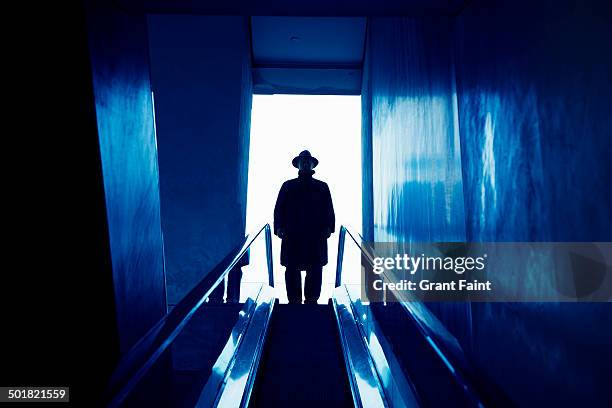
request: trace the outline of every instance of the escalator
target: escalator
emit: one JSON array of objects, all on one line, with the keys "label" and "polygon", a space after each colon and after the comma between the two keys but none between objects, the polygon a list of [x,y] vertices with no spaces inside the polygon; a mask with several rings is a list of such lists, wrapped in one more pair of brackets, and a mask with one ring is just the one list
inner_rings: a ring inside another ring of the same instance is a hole
[{"label": "escalator", "polygon": [[[369,259],[360,241],[343,226],[340,232],[336,286],[328,305],[309,305],[278,304],[274,284],[270,226],[266,225],[250,235],[211,272],[122,358],[112,377],[101,405],[109,407],[161,407],[165,408],[210,407],[390,407],[443,407],[448,406],[483,407],[488,405],[480,398],[482,381],[450,352],[443,335],[432,330],[421,306],[404,303],[387,304],[362,302],[360,285],[343,282],[342,273],[345,246],[354,252],[353,259]],[[221,293],[227,276],[247,252],[255,249],[254,241],[261,243],[267,265],[254,264],[255,270],[267,271],[267,282],[250,283],[243,279],[240,289],[240,303],[226,303],[211,295]],[[351,269],[359,266],[348,264]]]},{"label": "escalator", "polygon": [[353,407],[353,402],[334,315],[331,305],[302,305],[284,304],[275,306],[249,406],[255,407]]}]

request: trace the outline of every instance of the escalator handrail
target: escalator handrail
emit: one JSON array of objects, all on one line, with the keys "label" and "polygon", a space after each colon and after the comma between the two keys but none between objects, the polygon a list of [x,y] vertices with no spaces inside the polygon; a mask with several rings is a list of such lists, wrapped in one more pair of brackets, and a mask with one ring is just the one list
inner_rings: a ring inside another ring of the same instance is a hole
[{"label": "escalator handrail", "polygon": [[[374,261],[373,255],[366,251],[366,250],[360,242],[364,241],[363,237],[357,232],[353,233],[349,227],[341,224],[339,235],[337,257],[336,272],[335,287],[340,287],[342,280],[342,267],[344,252],[345,236],[346,238],[347,233],[351,239],[354,243],[360,250],[363,258],[364,256],[373,267]],[[355,234],[359,238],[359,242],[355,236]]]},{"label": "escalator handrail", "polygon": [[[433,330],[429,327],[418,317],[415,314],[407,304],[409,302],[400,302],[412,321],[414,321],[419,331],[425,338],[435,353],[449,370],[451,374],[462,387],[464,391],[475,404],[483,406],[474,388],[466,378],[456,368],[439,345],[437,339],[438,337]],[[346,233],[351,239],[361,252],[362,263],[365,259],[373,269],[374,265],[374,254],[369,252],[362,243],[365,241],[360,233],[353,233],[346,225],[341,225],[339,233],[339,238],[337,264],[336,271],[336,287],[340,287],[342,280],[342,266],[344,255],[344,246]],[[355,236],[359,238],[358,242]]]},{"label": "escalator handrail", "polygon": [[269,285],[274,287],[274,279],[272,265],[271,226],[267,223],[254,232],[245,236],[241,243],[237,246],[220,262],[170,311],[141,338],[120,360],[110,379],[104,399],[107,406],[112,407],[120,406],[140,380],[155,363],[159,357],[169,346],[193,316],[205,302],[215,288],[224,281],[225,277],[247,252],[252,244],[264,230],[266,245],[266,253]]}]

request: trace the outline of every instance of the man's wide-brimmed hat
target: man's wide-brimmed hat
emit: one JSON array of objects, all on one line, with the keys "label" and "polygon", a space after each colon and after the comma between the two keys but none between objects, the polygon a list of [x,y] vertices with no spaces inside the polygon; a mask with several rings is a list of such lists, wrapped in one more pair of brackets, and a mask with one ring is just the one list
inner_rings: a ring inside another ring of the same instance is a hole
[{"label": "man's wide-brimmed hat", "polygon": [[292,165],[297,168],[298,168],[298,161],[303,158],[307,158],[310,159],[313,164],[313,168],[317,166],[318,164],[318,160],[314,157],[311,154],[308,150],[304,150],[297,156],[292,160]]}]

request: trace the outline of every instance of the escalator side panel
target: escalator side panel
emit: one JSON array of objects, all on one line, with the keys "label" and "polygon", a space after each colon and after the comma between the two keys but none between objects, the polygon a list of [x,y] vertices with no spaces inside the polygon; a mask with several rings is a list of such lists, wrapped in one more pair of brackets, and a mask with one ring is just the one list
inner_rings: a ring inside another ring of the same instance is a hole
[{"label": "escalator side panel", "polygon": [[350,299],[344,288],[340,287],[334,291],[333,304],[348,374],[350,381],[355,407],[387,407],[388,405],[384,395],[383,388],[366,343],[359,329],[350,304]]}]

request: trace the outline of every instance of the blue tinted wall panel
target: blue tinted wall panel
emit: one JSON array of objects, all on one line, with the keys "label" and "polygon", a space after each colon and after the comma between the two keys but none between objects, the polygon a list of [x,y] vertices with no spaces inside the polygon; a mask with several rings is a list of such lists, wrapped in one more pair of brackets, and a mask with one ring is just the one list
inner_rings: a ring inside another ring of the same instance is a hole
[{"label": "blue tinted wall panel", "polygon": [[375,238],[380,241],[396,239],[418,241],[460,241],[465,239],[465,233],[459,138],[456,123],[456,104],[448,38],[450,25],[448,19],[412,19],[374,18],[369,21],[369,76],[372,112],[373,194]]},{"label": "blue tinted wall panel", "polygon": [[253,88],[252,67],[250,59],[250,39],[247,30],[244,30],[244,37],[245,41],[242,46],[243,56],[240,66],[241,70],[241,92],[238,141],[239,150],[238,153],[238,168],[237,183],[238,189],[236,193],[235,199],[239,204],[239,211],[240,217],[236,220],[239,224],[240,230],[244,232],[246,225],[246,211],[248,187],[248,177],[251,123],[251,117],[253,94]]},{"label": "blue tinted wall panel", "polygon": [[612,92],[611,58],[612,32],[609,10],[602,10],[587,2],[560,1],[552,9],[531,11],[526,2],[516,2],[505,7],[489,2],[474,2],[457,20],[457,76],[459,83],[459,107],[466,195],[468,237],[479,240],[504,241],[520,240],[587,241],[609,241],[612,237],[612,191],[608,188],[612,171],[610,159],[612,153],[609,97]]},{"label": "blue tinted wall panel", "polygon": [[88,9],[89,44],[98,132],[112,263],[118,331],[121,351],[125,352],[154,324],[164,315],[166,308],[157,156],[149,71],[146,17],[124,13],[100,2],[89,2]]},{"label": "blue tinted wall panel", "polygon": [[[481,241],[609,241],[612,237],[612,192],[608,187],[612,180],[612,130],[609,98],[612,93],[612,29],[610,9],[597,2],[559,2],[537,9],[529,2],[478,2],[472,3],[456,21],[455,48],[459,103],[459,111],[468,240]],[[511,397],[525,405],[590,406],[611,405],[612,394],[605,383],[612,375],[609,345],[612,341],[612,329],[605,323],[612,310],[609,304],[472,304],[473,334],[471,345],[472,360]]]},{"label": "blue tinted wall panel", "polygon": [[[366,67],[368,75],[363,86],[369,92],[363,96],[371,105],[371,134],[364,132],[365,141],[371,138],[372,160],[372,206],[375,241],[415,241],[419,242],[440,241],[465,241],[465,221],[460,149],[457,119],[457,107],[450,46],[451,20],[447,18],[412,19],[408,18],[374,18],[369,20]],[[445,322],[449,330],[459,338],[468,339],[471,330],[468,304],[456,303],[443,306],[432,304],[429,309]],[[364,185],[364,197],[368,198],[369,188]],[[424,319],[436,318],[424,315]]]},{"label": "blue tinted wall panel", "polygon": [[[375,239],[385,240],[566,241],[610,241],[612,198],[608,186],[612,178],[609,97],[612,93],[611,26],[610,10],[602,2],[566,2],[535,5],[524,2],[472,2],[462,14],[450,20],[414,19],[370,19],[367,63],[370,69],[369,88],[372,106],[373,184]],[[604,321],[610,312],[609,304],[502,303],[440,304],[427,305],[458,341],[465,355],[490,386],[519,405],[608,406],[612,400],[611,392],[604,382],[610,377],[612,331]]]},{"label": "blue tinted wall panel", "polygon": [[374,241],[373,193],[373,183],[372,185],[373,171],[372,142],[372,113],[370,83],[370,64],[368,40],[368,36],[366,34],[366,42],[362,73],[361,107],[362,111],[361,126],[362,124],[362,219],[362,236],[367,241]]},{"label": "blue tinted wall panel", "polygon": [[252,85],[249,55],[249,41],[246,18],[236,17],[175,15],[150,15],[149,30],[152,81],[155,97],[156,122],[159,151],[162,221],[164,234],[169,304],[175,304],[244,237],[249,138]]}]

